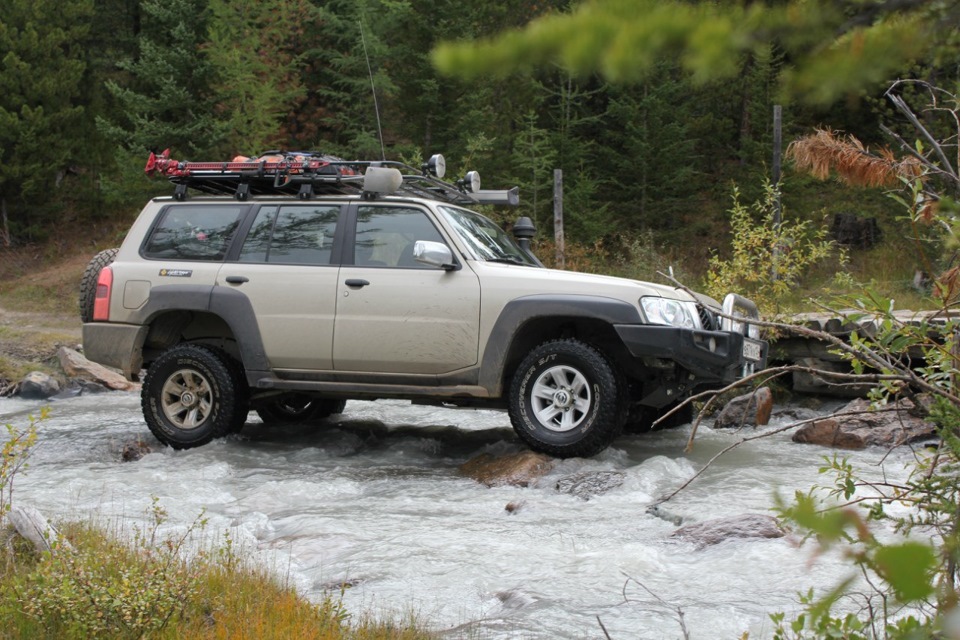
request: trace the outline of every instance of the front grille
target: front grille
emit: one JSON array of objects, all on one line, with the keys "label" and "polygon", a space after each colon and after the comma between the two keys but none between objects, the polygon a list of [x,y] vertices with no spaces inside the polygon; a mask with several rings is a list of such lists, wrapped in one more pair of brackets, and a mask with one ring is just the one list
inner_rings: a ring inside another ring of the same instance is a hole
[{"label": "front grille", "polygon": [[697,305],[697,309],[701,324],[703,329],[713,331],[718,329],[718,323],[715,315],[703,306],[701,305]]}]

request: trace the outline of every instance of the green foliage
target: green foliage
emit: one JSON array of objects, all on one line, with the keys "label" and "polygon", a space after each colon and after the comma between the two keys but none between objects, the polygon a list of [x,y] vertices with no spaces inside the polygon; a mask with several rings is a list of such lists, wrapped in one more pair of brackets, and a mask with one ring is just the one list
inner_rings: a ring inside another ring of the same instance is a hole
[{"label": "green foliage", "polygon": [[215,79],[211,88],[217,99],[216,113],[226,131],[218,151],[226,157],[241,152],[251,155],[283,145],[281,125],[307,96],[301,72],[305,64],[305,53],[300,49],[308,33],[319,27],[318,10],[306,0],[285,0],[281,2],[266,4],[253,0],[210,0],[210,25],[204,49]]},{"label": "green foliage", "polygon": [[121,563],[104,562],[101,549],[84,548],[79,551],[60,549],[41,559],[33,573],[27,576],[20,603],[25,613],[40,622],[49,633],[63,632],[72,636],[118,637],[139,638],[157,633],[183,613],[189,601],[197,595],[200,576],[197,564],[188,564],[181,556],[184,544],[195,531],[205,526],[205,519],[199,518],[178,538],[161,538],[157,532],[168,516],[155,497],[148,513],[151,525],[145,529],[135,528],[131,550],[117,549],[111,553],[124,555]]},{"label": "green foliage", "polygon": [[37,235],[40,226],[55,221],[54,211],[48,208],[56,191],[50,185],[60,184],[65,172],[84,153],[84,140],[77,133],[84,130],[84,120],[88,115],[80,101],[86,69],[83,47],[93,10],[93,1],[85,0],[63,4],[46,0],[14,0],[5,3],[0,25],[0,246],[9,245],[16,234]]},{"label": "green foliage", "polygon": [[6,440],[0,448],[0,520],[10,511],[12,505],[15,479],[26,470],[29,458],[37,440],[37,422],[46,419],[49,410],[44,407],[41,411],[39,418],[29,417],[29,424],[25,429],[9,423],[4,425],[6,432]]},{"label": "green foliage", "polygon": [[141,22],[136,55],[120,61],[117,66],[128,75],[126,80],[108,80],[105,85],[116,106],[111,118],[99,117],[98,125],[102,132],[120,148],[145,159],[148,150],[160,151],[169,147],[177,154],[191,156],[207,153],[220,138],[223,124],[215,118],[210,88],[212,70],[204,45],[207,35],[208,14],[206,1],[180,0],[143,0],[140,5]]},{"label": "green foliage", "polygon": [[944,19],[955,20],[960,9],[952,2],[937,8],[924,3],[909,3],[907,8],[883,8],[871,3],[836,3],[825,0],[798,0],[770,5],[765,4],[664,2],[657,0],[601,0],[579,4],[572,12],[552,14],[494,38],[467,43],[446,43],[435,50],[434,61],[443,72],[473,77],[483,74],[505,75],[554,64],[580,76],[597,72],[617,83],[642,82],[662,59],[678,60],[696,83],[702,84],[739,75],[741,58],[776,42],[794,59],[793,69],[781,77],[783,88],[806,101],[824,104],[886,79],[906,63],[924,55],[937,45],[953,46],[949,36],[939,27]]},{"label": "green foliage", "polygon": [[738,188],[734,188],[731,215],[732,255],[727,259],[716,254],[711,258],[705,291],[720,300],[732,290],[752,298],[764,312],[779,312],[781,302],[812,265],[825,260],[836,251],[835,243],[827,239],[827,229],[816,229],[807,221],[785,220],[778,225],[774,223],[777,194],[772,185],[766,184],[762,201],[754,203],[752,210],[741,203]]}]

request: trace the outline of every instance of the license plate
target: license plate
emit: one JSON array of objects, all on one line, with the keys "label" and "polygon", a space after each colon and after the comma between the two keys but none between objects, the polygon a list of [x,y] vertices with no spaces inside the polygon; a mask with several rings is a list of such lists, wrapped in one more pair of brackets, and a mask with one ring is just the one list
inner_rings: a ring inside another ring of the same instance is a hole
[{"label": "license plate", "polygon": [[743,345],[743,351],[742,351],[744,359],[756,362],[760,361],[762,356],[762,343],[746,339],[745,338]]}]

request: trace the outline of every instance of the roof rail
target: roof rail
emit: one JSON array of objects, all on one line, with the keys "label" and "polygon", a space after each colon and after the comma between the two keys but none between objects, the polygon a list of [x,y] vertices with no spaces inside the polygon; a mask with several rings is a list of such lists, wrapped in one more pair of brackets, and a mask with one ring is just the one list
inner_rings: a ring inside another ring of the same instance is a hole
[{"label": "roof rail", "polygon": [[479,177],[473,171],[465,179],[453,183],[442,180],[444,163],[441,156],[435,156],[419,170],[400,162],[392,161],[350,161],[317,152],[270,151],[254,158],[239,156],[228,162],[194,162],[171,159],[169,148],[159,155],[151,152],[144,170],[148,176],[162,175],[175,185],[174,197],[181,200],[187,198],[187,188],[214,195],[231,195],[242,201],[253,195],[293,195],[306,201],[317,195],[358,195],[372,199],[384,192],[365,189],[366,172],[371,167],[396,170],[400,178],[395,194],[429,199],[460,205],[483,204],[517,206],[519,202],[519,189],[515,187],[509,190],[479,190]]}]

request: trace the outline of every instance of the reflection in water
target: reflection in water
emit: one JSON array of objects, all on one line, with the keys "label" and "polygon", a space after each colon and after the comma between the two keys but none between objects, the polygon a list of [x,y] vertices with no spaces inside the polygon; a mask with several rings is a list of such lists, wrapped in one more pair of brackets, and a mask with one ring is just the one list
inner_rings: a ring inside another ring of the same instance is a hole
[{"label": "reflection in water", "polygon": [[[426,408],[395,401],[349,402],[344,417],[327,423],[269,429],[251,419],[241,434],[188,452],[161,448],[143,424],[137,394],[113,393],[52,403],[51,418],[40,426],[40,442],[27,475],[17,485],[15,498],[58,518],[87,518],[92,510],[106,518],[140,518],[155,494],[179,527],[206,509],[212,532],[228,530],[255,555],[278,565],[306,593],[315,597],[345,581],[344,603],[354,613],[368,609],[391,616],[416,612],[421,620],[455,638],[600,638],[597,615],[614,638],[681,637],[674,613],[635,587],[622,592],[627,575],[637,579],[671,605],[682,607],[691,637],[770,637],[767,612],[795,607],[795,594],[812,586],[826,587],[847,574],[842,562],[828,555],[809,565],[810,551],[789,540],[734,540],[700,550],[671,538],[673,517],[687,523],[743,513],[768,513],[775,490],[785,495],[823,481],[816,471],[826,450],[790,443],[788,434],[749,443],[720,460],[706,475],[662,508],[669,518],[648,515],[645,507],[685,479],[736,436],[702,427],[693,454],[682,454],[688,428],[623,438],[597,458],[565,460],[533,488],[487,488],[458,475],[457,466],[481,452],[504,453],[521,450],[504,413]],[[558,479],[582,472],[615,470],[626,475],[622,486],[586,502],[554,491]],[[884,451],[854,453],[856,463],[891,480],[903,476],[902,456],[895,454],[877,468]],[[0,420],[22,425],[39,404],[0,398]],[[152,444],[157,451],[132,464],[118,462],[121,445],[136,437]],[[512,514],[504,508],[511,502],[524,504]]]}]

